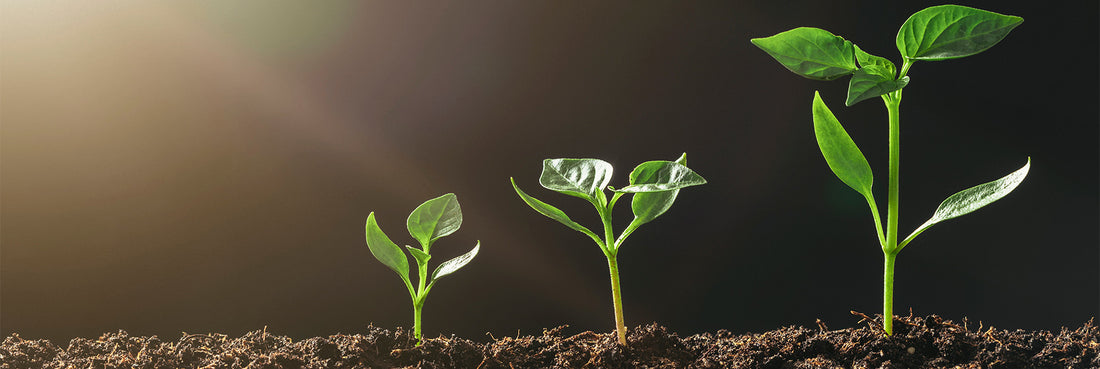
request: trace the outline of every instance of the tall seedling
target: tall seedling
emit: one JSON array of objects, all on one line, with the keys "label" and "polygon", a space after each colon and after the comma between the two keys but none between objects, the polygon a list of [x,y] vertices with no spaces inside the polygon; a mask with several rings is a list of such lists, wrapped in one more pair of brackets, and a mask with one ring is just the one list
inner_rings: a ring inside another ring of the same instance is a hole
[{"label": "tall seedling", "polygon": [[428,263],[431,258],[430,251],[435,241],[442,237],[452,234],[460,228],[462,221],[461,209],[455,195],[451,193],[426,201],[415,209],[408,218],[407,227],[412,237],[419,243],[421,247],[405,246],[416,261],[418,268],[418,284],[415,289],[410,281],[408,259],[401,249],[382,232],[372,211],[368,216],[365,227],[366,241],[369,248],[374,257],[398,274],[407,287],[412,301],[414,313],[414,336],[418,341],[417,346],[423,342],[421,331],[421,320],[422,310],[427,296],[438,279],[454,272],[468,264],[478,254],[480,241],[467,253],[441,263],[428,279]]},{"label": "tall seedling", "polygon": [[848,106],[867,99],[881,97],[888,111],[889,137],[889,176],[886,228],[885,234],[872,191],[872,174],[867,160],[816,91],[812,105],[814,129],[819,147],[829,166],[839,179],[862,195],[869,205],[884,255],[884,292],[883,305],[884,327],[886,335],[892,334],[893,287],[895,256],[917,236],[933,225],[971,212],[1005,196],[1019,185],[1029,170],[1030,158],[1022,168],[1000,179],[961,191],[943,201],[930,219],[898,243],[898,188],[900,133],[899,109],[903,90],[910,82],[908,71],[918,61],[938,61],[965,57],[980,53],[998,43],[1013,29],[1022,23],[1022,18],[956,5],[941,5],[920,10],[904,22],[896,37],[896,44],[902,58],[902,66],[899,72],[891,61],[865,52],[851,42],[822,29],[807,27],[796,28],[770,37],[751,39],[753,43],[794,73],[810,79],[832,80],[851,75],[846,102]]},{"label": "tall seedling", "polygon": [[[704,179],[686,166],[686,153],[675,161],[651,161],[640,164],[631,172],[628,186],[617,189],[608,186],[613,171],[612,164],[596,159],[544,159],[540,183],[544,188],[584,199],[595,207],[602,221],[604,234],[602,238],[587,228],[573,221],[562,211],[528,195],[517,186],[513,177],[510,182],[521,199],[536,211],[590,237],[599,247],[608,260],[617,334],[620,343],[626,345],[626,328],[624,322],[617,259],[617,254],[624,240],[640,226],[651,221],[668,210],[676,198],[680,189],[706,183]],[[619,199],[625,194],[632,194],[631,205],[634,219],[616,239],[612,226],[612,210]],[[610,201],[604,191],[605,188],[613,192]]]}]

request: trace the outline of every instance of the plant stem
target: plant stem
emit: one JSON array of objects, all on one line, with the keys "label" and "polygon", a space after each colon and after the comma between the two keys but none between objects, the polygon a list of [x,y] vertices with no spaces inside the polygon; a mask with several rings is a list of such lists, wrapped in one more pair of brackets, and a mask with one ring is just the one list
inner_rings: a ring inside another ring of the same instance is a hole
[{"label": "plant stem", "polygon": [[884,256],[884,273],[883,316],[884,318],[883,325],[887,336],[892,335],[893,301],[893,292],[894,270],[896,254],[886,253]]},{"label": "plant stem", "polygon": [[416,346],[420,346],[423,342],[422,335],[422,316],[423,300],[418,301],[414,301],[413,307],[414,309],[414,337],[417,341]]},{"label": "plant stem", "polygon": [[422,319],[421,321],[422,309],[426,298],[427,260],[422,263],[418,260],[418,267],[419,277],[417,294],[413,301],[414,309],[414,337],[418,341],[416,345],[417,346],[421,345],[423,341],[421,332],[422,330]]},{"label": "plant stem", "polygon": [[616,327],[619,343],[625,346],[627,344],[626,337],[626,329],[624,321],[621,294],[619,278],[619,273],[617,263],[617,258],[614,254],[607,257],[610,272]]},{"label": "plant stem", "polygon": [[[884,328],[886,336],[892,335],[893,287],[894,264],[897,252],[898,224],[900,141],[900,115],[901,89],[891,94],[889,98],[885,100],[889,118],[889,172],[888,195],[887,226],[885,243],[882,245],[885,259],[883,306]],[[903,73],[907,71],[908,68],[903,68]]]}]

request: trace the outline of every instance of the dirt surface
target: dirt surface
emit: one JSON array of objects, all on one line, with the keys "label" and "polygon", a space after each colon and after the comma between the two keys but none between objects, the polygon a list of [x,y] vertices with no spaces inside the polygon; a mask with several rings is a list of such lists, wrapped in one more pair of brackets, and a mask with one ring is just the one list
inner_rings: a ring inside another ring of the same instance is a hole
[{"label": "dirt surface", "polygon": [[417,348],[410,332],[399,328],[393,331],[371,326],[363,333],[351,335],[340,334],[297,341],[259,329],[234,339],[222,334],[184,334],[176,341],[163,341],[157,337],[136,337],[123,331],[105,334],[97,339],[74,338],[65,349],[47,340],[22,339],[17,333],[5,338],[0,348],[0,369],[31,368],[207,368],[211,369],[340,368],[783,368],[1100,368],[1098,330],[1091,320],[1078,329],[1063,329],[1059,332],[1006,330],[948,321],[934,315],[926,317],[895,317],[895,335],[883,338],[880,322],[864,318],[865,327],[831,330],[821,323],[816,327],[787,327],[759,334],[734,334],[723,330],[683,338],[655,324],[633,328],[628,335],[629,346],[619,346],[612,333],[565,334],[566,326],[550,329],[537,336],[508,337],[482,343],[455,337],[432,338]]}]

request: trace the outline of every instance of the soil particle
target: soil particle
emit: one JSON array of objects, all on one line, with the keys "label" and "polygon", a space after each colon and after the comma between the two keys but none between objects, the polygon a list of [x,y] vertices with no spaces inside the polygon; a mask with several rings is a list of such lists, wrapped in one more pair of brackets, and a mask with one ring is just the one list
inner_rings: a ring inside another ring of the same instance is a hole
[{"label": "soil particle", "polygon": [[74,338],[64,350],[47,340],[27,340],[14,333],[0,344],[0,369],[63,368],[117,368],[140,369],[197,368],[208,369],[435,368],[505,369],[526,368],[741,368],[766,369],[835,368],[929,369],[964,368],[1001,369],[1026,368],[1100,368],[1098,329],[1091,320],[1078,329],[1062,329],[1057,334],[1046,331],[1000,330],[964,320],[957,324],[934,315],[926,317],[894,317],[895,335],[885,338],[878,320],[864,316],[865,327],[830,330],[820,321],[814,328],[792,326],[757,334],[736,334],[723,330],[683,338],[656,323],[628,330],[628,346],[620,346],[614,333],[583,332],[567,336],[565,326],[548,329],[536,336],[503,337],[484,344],[453,336],[428,339],[419,347],[409,331],[399,328],[393,331],[371,326],[358,335],[339,334],[297,341],[270,333],[264,328],[233,339],[223,334],[182,334],[178,340],[165,342],[156,337],[131,336],[125,331],[104,334],[96,339]]}]

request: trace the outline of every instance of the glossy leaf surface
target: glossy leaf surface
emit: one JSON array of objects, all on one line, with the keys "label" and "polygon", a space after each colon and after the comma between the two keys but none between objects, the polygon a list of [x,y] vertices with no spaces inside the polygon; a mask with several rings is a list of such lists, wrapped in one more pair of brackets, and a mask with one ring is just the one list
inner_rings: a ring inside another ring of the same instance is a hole
[{"label": "glossy leaf surface", "polygon": [[474,259],[479,251],[480,243],[479,240],[472,250],[466,253],[442,263],[436,268],[431,277],[433,284],[436,279],[450,274],[462,268]]},{"label": "glossy leaf surface", "polygon": [[800,27],[768,37],[751,39],[752,43],[770,55],[790,71],[807,78],[822,80],[832,80],[853,73],[857,68],[854,56],[854,46],[851,42],[822,29],[810,27]]},{"label": "glossy leaf surface", "polygon": [[952,195],[942,202],[936,210],[931,218],[919,227],[903,242],[902,247],[926,229],[938,223],[970,213],[1004,197],[1012,191],[1025,179],[1030,167],[1030,157],[1026,164],[1020,169],[1000,179],[972,187]]},{"label": "glossy leaf surface", "polygon": [[695,172],[684,165],[671,161],[650,161],[638,165],[632,172],[630,176],[630,185],[613,191],[615,192],[636,193],[668,191],[698,185],[705,184],[706,180]]},{"label": "glossy leaf surface", "polygon": [[530,196],[521,190],[520,190],[513,177],[511,180],[513,187],[522,200],[537,212],[557,221],[565,225],[570,228],[585,234],[593,239],[603,247],[603,241],[589,229],[573,221],[562,211],[557,208]]},{"label": "glossy leaf surface", "polygon": [[427,201],[416,208],[408,217],[407,226],[410,233],[421,245],[428,246],[438,238],[452,234],[460,228],[462,221],[462,213],[457,198],[454,194],[450,193]]},{"label": "glossy leaf surface", "polygon": [[[634,231],[640,226],[653,220],[667,211],[675,201],[679,193],[679,189],[676,189],[667,191],[635,193],[632,197],[631,208],[635,217],[616,241],[616,248]],[[631,176],[631,183],[655,181],[654,177],[658,176],[658,171],[639,171],[636,169]],[[683,153],[674,163],[686,167],[686,153]]]},{"label": "glossy leaf surface", "polygon": [[430,255],[419,249],[415,247],[406,245],[406,247],[415,260],[417,261],[418,265],[427,265],[431,257]]},{"label": "glossy leaf surface", "polygon": [[372,212],[368,217],[365,229],[367,245],[375,258],[394,271],[408,284],[409,280],[409,264],[406,256],[395,243],[392,242],[381,230]]},{"label": "glossy leaf surface", "polygon": [[870,167],[864,156],[833,114],[821,99],[819,93],[815,92],[812,109],[815,135],[821,151],[829,166],[840,180],[866,197],[872,197],[871,190],[873,179]]},{"label": "glossy leaf surface", "polygon": [[893,62],[885,58],[870,54],[864,51],[856,45],[854,45],[855,55],[857,61],[861,68],[866,68],[870,66],[877,66],[886,69],[883,74],[893,79],[896,75],[896,67]]},{"label": "glossy leaf surface", "polygon": [[912,15],[902,26],[895,41],[899,51],[906,59],[935,61],[965,57],[985,51],[1005,38],[1009,32],[1023,22],[1021,18],[958,5],[941,5],[924,9]]},{"label": "glossy leaf surface", "polygon": [[909,76],[905,76],[898,80],[894,80],[892,74],[887,68],[876,65],[870,65],[856,71],[849,82],[848,97],[847,95],[846,106],[851,106],[861,101],[877,97],[904,88],[910,80]]},{"label": "glossy leaf surface", "polygon": [[597,159],[546,159],[543,163],[543,170],[539,181],[542,186],[551,190],[592,201],[601,197],[602,191],[609,183],[613,170],[611,164]]}]

